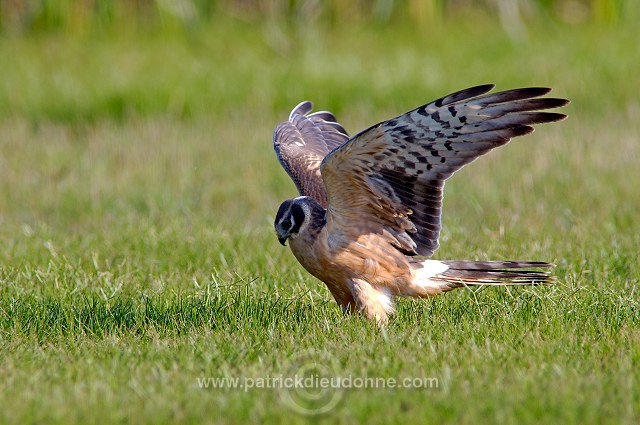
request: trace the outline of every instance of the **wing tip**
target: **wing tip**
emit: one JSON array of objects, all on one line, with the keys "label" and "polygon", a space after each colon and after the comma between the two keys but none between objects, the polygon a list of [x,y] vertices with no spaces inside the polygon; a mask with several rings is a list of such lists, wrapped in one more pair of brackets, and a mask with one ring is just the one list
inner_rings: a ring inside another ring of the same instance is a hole
[{"label": "wing tip", "polygon": [[508,141],[510,139],[508,138],[523,136],[531,133],[535,130],[533,126],[527,125],[519,125],[508,128],[508,137],[504,140]]},{"label": "wing tip", "polygon": [[522,124],[518,124],[507,128],[510,137],[516,137],[526,135],[531,133],[536,130],[533,125],[556,122],[561,121],[567,118],[567,115],[561,113],[549,112],[537,112],[533,113],[529,113],[527,119]]},{"label": "wing tip", "polygon": [[495,88],[496,86],[496,84],[492,83],[485,83],[487,84],[482,84],[471,88],[467,90],[475,90],[487,92]]},{"label": "wing tip", "polygon": [[567,115],[562,113],[546,113],[550,120],[544,122],[554,122],[561,121],[567,118]]},{"label": "wing tip", "polygon": [[495,88],[495,84],[484,84],[475,86],[452,93],[444,96],[440,98],[433,102],[435,106],[439,107],[474,98],[481,95],[485,94]]},{"label": "wing tip", "polygon": [[547,87],[526,87],[521,89],[515,89],[512,91],[519,93],[524,97],[529,98],[539,97],[547,94],[551,92],[553,88]]},{"label": "wing tip", "polygon": [[[547,87],[525,87],[523,88],[518,88],[505,90],[492,93],[482,96],[477,99],[477,102],[482,105],[499,105],[515,101],[522,101],[539,98],[551,92],[553,88]],[[533,104],[542,105],[537,107],[543,109],[559,107],[567,105],[570,101],[566,99],[551,97],[539,99]]]},{"label": "wing tip", "polygon": [[552,112],[537,112],[533,113],[529,113],[528,115],[532,119],[526,123],[526,125],[539,124],[560,121],[566,119],[567,115],[562,113]]},{"label": "wing tip", "polygon": [[541,110],[558,108],[563,107],[569,104],[571,102],[567,99],[561,98],[543,98],[538,101],[539,107],[535,109]]},{"label": "wing tip", "polygon": [[289,115],[289,120],[291,120],[297,115],[305,115],[309,113],[313,108],[313,104],[311,101],[305,100],[296,105],[292,110]]}]

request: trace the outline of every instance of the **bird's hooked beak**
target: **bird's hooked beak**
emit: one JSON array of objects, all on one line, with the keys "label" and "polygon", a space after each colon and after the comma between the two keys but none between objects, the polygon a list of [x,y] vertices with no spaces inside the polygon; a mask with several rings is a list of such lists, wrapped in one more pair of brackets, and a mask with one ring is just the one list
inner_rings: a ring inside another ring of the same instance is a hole
[{"label": "bird's hooked beak", "polygon": [[278,240],[281,245],[286,246],[286,242],[289,237],[289,235],[283,235],[279,233],[281,232],[276,231],[276,232],[278,236]]}]

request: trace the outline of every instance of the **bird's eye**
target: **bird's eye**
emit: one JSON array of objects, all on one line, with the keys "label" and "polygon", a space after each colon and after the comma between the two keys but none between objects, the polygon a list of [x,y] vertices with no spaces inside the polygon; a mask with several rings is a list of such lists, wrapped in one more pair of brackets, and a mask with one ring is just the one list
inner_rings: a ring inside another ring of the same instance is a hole
[{"label": "bird's eye", "polygon": [[284,220],[283,220],[282,224],[282,228],[285,229],[289,230],[291,227],[291,221],[288,219]]}]

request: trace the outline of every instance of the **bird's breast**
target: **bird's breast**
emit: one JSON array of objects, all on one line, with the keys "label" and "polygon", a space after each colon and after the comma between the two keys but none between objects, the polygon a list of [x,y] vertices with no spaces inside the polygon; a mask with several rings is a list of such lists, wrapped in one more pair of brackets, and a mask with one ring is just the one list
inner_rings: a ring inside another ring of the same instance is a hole
[{"label": "bird's breast", "polygon": [[321,231],[314,234],[304,233],[300,233],[294,238],[289,239],[289,245],[292,252],[301,265],[310,273],[317,278],[327,283],[327,280],[334,280],[338,266],[335,262],[335,257],[330,251],[326,239],[326,232]]},{"label": "bird's breast", "polygon": [[372,284],[385,286],[393,288],[410,273],[408,264],[404,256],[396,250],[376,241],[371,235],[357,238],[341,243],[335,240],[335,234],[330,238],[325,229],[314,235],[300,234],[294,239],[290,239],[290,246],[291,250],[302,266],[314,276],[324,282],[330,287],[344,285],[352,279],[363,279]]}]

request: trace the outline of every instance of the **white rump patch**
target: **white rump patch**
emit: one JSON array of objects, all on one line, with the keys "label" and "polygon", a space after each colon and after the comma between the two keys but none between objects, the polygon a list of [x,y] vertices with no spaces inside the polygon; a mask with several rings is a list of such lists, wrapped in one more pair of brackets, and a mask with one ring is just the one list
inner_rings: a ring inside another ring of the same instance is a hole
[{"label": "white rump patch", "polygon": [[440,261],[434,260],[427,260],[420,263],[424,266],[419,269],[414,269],[414,284],[423,286],[427,283],[429,279],[436,275],[440,274],[449,269],[449,266],[444,263]]}]

